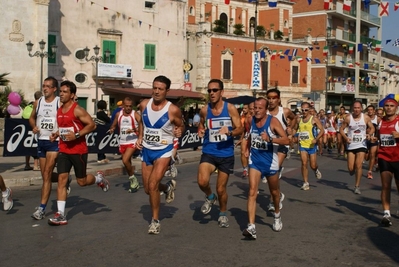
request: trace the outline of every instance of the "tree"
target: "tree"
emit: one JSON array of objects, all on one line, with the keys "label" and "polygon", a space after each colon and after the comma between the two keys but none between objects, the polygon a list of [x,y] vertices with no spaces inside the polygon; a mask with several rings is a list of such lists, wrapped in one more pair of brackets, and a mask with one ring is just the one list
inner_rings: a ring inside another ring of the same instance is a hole
[{"label": "tree", "polygon": [[233,34],[238,35],[244,35],[245,33],[244,29],[243,31],[244,25],[242,24],[235,24],[233,25],[234,29]]},{"label": "tree", "polygon": [[7,86],[10,81],[6,78],[4,77],[6,76],[10,73],[2,73],[4,74],[0,74],[0,86]]},{"label": "tree", "polygon": [[[6,114],[6,109],[9,104],[8,100],[8,96],[12,91],[11,87],[6,85],[11,81],[4,77],[10,73],[2,73],[4,74],[0,74],[0,86],[5,86],[4,89],[0,90],[0,118],[4,118]],[[24,98],[24,93],[20,90],[16,91],[21,97],[21,105],[20,103],[21,108],[23,108],[28,105],[27,101]]]},{"label": "tree", "polygon": [[284,35],[280,30],[277,30],[274,34],[274,39],[278,40],[282,40]]},{"label": "tree", "polygon": [[223,20],[216,20],[212,23],[216,26],[213,29],[214,32],[223,33],[227,33],[227,22]]},{"label": "tree", "polygon": [[257,25],[256,29],[256,33],[257,37],[265,37],[266,35],[266,31],[265,27],[261,25]]}]

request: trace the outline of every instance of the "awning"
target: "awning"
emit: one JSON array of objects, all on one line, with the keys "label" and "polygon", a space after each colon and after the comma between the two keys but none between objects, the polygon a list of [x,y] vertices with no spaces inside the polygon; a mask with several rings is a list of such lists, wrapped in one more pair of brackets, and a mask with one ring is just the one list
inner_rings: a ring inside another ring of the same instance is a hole
[{"label": "awning", "polygon": [[[105,87],[107,88],[102,88],[103,91],[109,94],[122,94],[128,96],[136,96],[146,98],[150,98],[152,95],[152,89],[129,88],[115,87]],[[182,97],[185,98],[202,99],[204,98],[203,94],[196,92],[189,91],[180,89],[170,89],[167,93],[167,99],[178,99]]]}]

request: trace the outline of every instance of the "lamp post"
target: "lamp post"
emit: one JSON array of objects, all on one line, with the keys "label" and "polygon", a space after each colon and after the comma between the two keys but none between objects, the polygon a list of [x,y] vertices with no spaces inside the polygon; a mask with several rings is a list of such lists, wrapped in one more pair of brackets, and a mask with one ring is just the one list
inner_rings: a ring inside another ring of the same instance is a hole
[{"label": "lamp post", "polygon": [[[94,61],[96,64],[96,77],[95,81],[96,85],[96,89],[95,96],[96,94],[95,109],[95,115],[97,112],[98,94],[98,63],[101,61],[103,61],[103,57],[99,55],[100,47],[98,47],[97,45],[93,48],[95,56],[94,55],[89,58],[88,59],[90,50],[87,46],[85,47],[87,48],[83,49],[85,56],[86,61]],[[105,52],[105,61],[107,57],[108,59],[109,57],[111,52],[107,49]]]},{"label": "lamp post", "polygon": [[56,45],[52,45],[51,48],[52,53],[50,56],[49,53],[46,51],[44,51],[46,42],[42,39],[39,43],[39,45],[40,51],[37,51],[33,54],[31,53],[34,45],[30,40],[28,43],[26,43],[28,54],[31,57],[40,57],[41,59],[41,67],[40,78],[39,89],[43,88],[42,87],[43,77],[43,59],[46,58],[55,58],[56,53],[57,51],[57,47]]}]

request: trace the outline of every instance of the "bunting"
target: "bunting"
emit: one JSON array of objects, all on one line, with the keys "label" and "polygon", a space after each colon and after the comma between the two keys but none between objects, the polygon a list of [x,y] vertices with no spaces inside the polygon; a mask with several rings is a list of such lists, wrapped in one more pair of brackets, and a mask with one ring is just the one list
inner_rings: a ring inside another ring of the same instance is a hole
[{"label": "bunting", "polygon": [[312,0],[308,0],[308,4],[311,5],[312,4]]},{"label": "bunting", "polygon": [[354,45],[353,44],[349,44],[349,46],[348,53],[351,54],[354,52]]},{"label": "bunting", "polygon": [[312,58],[308,57],[306,57],[307,62],[312,62]]},{"label": "bunting", "polygon": [[323,56],[327,56],[328,54],[328,46],[324,46],[323,51]]},{"label": "bunting", "polygon": [[364,1],[364,5],[365,9],[368,9],[370,5],[370,1],[372,0],[362,0]]},{"label": "bunting", "polygon": [[357,46],[357,52],[362,52],[363,50],[363,44],[361,43],[360,42]]},{"label": "bunting", "polygon": [[333,0],[324,0],[324,9],[326,10],[330,10],[331,9],[332,1]]},{"label": "bunting", "polygon": [[389,16],[389,10],[388,12],[389,6],[389,2],[381,2],[379,6],[379,17],[388,16]]},{"label": "bunting", "polygon": [[297,56],[297,49],[293,49],[292,56],[295,57]]},{"label": "bunting", "polygon": [[399,39],[396,39],[393,44],[393,46],[399,47]]},{"label": "bunting", "polygon": [[381,41],[377,40],[375,42],[376,44],[375,51],[379,52],[381,49]]},{"label": "bunting", "polygon": [[320,64],[322,62],[317,58],[314,59],[314,60],[316,64]]},{"label": "bunting", "polygon": [[301,56],[297,56],[296,58],[299,63],[303,61],[303,58]]},{"label": "bunting", "polygon": [[369,69],[369,67],[368,63],[364,63],[364,69]]},{"label": "bunting", "polygon": [[399,2],[396,2],[394,5],[394,11],[397,11],[399,8]]},{"label": "bunting", "polygon": [[283,53],[288,56],[290,51],[290,49],[288,49]]},{"label": "bunting", "polygon": [[386,44],[390,43],[390,42],[393,40],[390,39],[386,40]]},{"label": "bunting", "polygon": [[108,8],[107,7],[103,7],[104,10],[108,10]]},{"label": "bunting", "polygon": [[230,4],[230,0],[225,0],[225,4],[228,5]]},{"label": "bunting", "polygon": [[269,0],[268,3],[269,7],[277,7],[277,0]]},{"label": "bunting", "polygon": [[350,0],[344,0],[343,10],[346,11],[350,12],[351,11],[351,7],[352,1]]}]

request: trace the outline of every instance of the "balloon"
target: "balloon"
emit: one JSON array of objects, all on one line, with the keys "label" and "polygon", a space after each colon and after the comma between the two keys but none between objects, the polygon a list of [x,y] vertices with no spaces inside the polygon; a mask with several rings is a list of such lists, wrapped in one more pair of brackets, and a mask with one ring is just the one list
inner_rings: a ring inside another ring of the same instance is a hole
[{"label": "balloon", "polygon": [[12,92],[8,95],[8,99],[11,105],[17,106],[20,105],[21,101],[21,97],[18,93],[14,92]]},{"label": "balloon", "polygon": [[20,113],[21,109],[18,105],[14,105],[10,104],[7,108],[7,112],[11,115],[16,115]]}]

